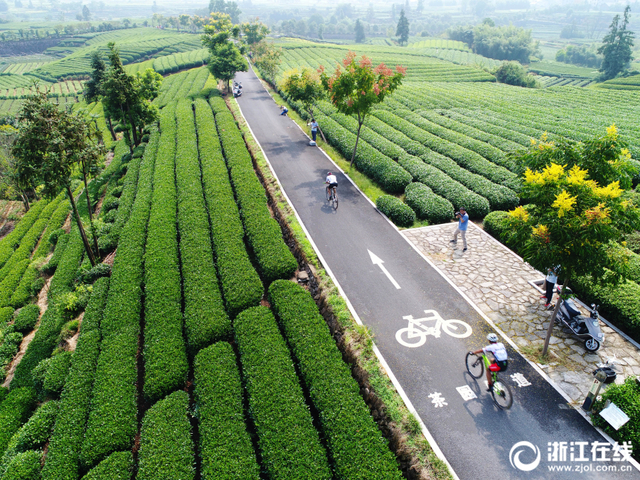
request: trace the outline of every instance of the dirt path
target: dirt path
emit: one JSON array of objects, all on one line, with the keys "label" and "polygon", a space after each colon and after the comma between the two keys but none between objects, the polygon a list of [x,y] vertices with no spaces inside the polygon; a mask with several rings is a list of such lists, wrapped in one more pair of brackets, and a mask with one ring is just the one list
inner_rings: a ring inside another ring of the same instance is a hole
[{"label": "dirt path", "polygon": [[2,386],[8,388],[14,376],[17,365],[19,364],[27,349],[29,344],[33,339],[39,327],[42,316],[48,307],[47,296],[52,277],[50,277],[47,281],[45,285],[41,290],[38,296],[37,304],[40,308],[40,316],[36,325],[33,331],[23,338],[22,342],[21,342],[19,351],[13,360],[8,371],[7,376]]}]

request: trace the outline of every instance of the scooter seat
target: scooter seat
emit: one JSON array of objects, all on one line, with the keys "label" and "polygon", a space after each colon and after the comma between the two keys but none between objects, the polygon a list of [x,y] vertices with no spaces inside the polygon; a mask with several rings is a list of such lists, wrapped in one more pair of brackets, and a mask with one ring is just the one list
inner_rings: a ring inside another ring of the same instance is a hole
[{"label": "scooter seat", "polygon": [[580,315],[580,312],[573,301],[569,299],[564,302],[568,313],[569,313],[570,317],[572,317]]}]

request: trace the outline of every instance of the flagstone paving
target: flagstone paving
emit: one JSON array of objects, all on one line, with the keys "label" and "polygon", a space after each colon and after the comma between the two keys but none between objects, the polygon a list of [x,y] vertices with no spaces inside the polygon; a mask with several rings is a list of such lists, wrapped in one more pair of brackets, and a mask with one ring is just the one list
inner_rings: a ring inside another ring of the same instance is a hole
[{"label": "flagstone paving", "polygon": [[[543,280],[544,276],[477,226],[470,222],[467,238],[468,250],[463,252],[460,238],[456,247],[450,243],[456,224],[445,224],[406,230],[401,232],[410,241],[493,321],[519,348],[543,344],[551,314],[544,306],[545,300],[540,298],[541,293],[528,282]],[[582,403],[594,379],[591,373],[598,363],[615,356],[618,363],[616,383],[622,383],[626,377],[640,375],[640,355],[637,347],[601,321],[601,327],[605,334],[605,342],[597,352],[587,352],[582,342],[558,326],[554,327],[553,335],[550,340],[551,360],[548,365],[538,364],[560,388],[576,403]]]}]

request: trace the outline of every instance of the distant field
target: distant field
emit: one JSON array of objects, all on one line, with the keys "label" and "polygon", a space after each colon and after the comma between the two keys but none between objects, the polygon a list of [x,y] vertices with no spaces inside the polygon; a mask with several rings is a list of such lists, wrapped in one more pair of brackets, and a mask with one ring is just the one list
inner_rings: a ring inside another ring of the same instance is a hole
[{"label": "distant field", "polygon": [[464,43],[459,41],[437,38],[427,38],[429,39],[420,40],[409,44],[408,47],[417,49],[432,48],[467,51],[470,51],[469,47]]},{"label": "distant field", "polygon": [[640,90],[640,75],[636,75],[630,77],[613,79],[596,85],[594,87],[606,89],[627,90]]},{"label": "distant field", "polygon": [[[289,70],[301,66],[308,66],[315,69],[322,65],[331,71],[335,64],[341,61],[349,50],[354,50],[359,55],[365,54],[371,58],[374,63],[384,63],[391,67],[401,65],[408,68],[408,79],[426,81],[454,81],[487,82],[495,81],[495,77],[480,69],[464,65],[460,65],[423,55],[412,49],[403,49],[366,45],[350,45],[346,46],[319,44],[314,44],[310,42],[282,42],[283,51],[280,67],[280,75]],[[455,53],[465,53],[459,52],[451,51]]]},{"label": "distant field", "polygon": [[532,62],[529,66],[529,71],[542,75],[551,76],[569,76],[594,79],[599,75],[598,69],[584,67],[552,61],[544,60],[540,62]]}]

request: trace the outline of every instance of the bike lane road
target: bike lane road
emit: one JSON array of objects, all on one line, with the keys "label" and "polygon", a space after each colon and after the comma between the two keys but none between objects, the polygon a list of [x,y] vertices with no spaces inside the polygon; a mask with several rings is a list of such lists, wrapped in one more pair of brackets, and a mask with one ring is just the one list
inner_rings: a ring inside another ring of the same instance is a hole
[{"label": "bike lane road", "polygon": [[[464,360],[466,352],[487,345],[486,334],[494,330],[455,287],[424,259],[351,183],[319,149],[308,145],[309,139],[291,119],[279,115],[279,108],[250,70],[235,76],[243,85],[243,95],[237,99],[244,116],[267,158],[281,186],[315,245],[325,266],[339,285],[360,319],[373,332],[376,344],[394,375],[459,479],[492,478],[603,478],[602,467],[619,469],[605,473],[607,478],[640,478],[638,470],[619,472],[627,463],[592,459],[592,447],[605,440],[577,411],[567,407],[565,399],[508,344],[510,364],[502,379],[510,385],[514,396],[513,407],[507,411],[498,410],[486,390],[484,377],[476,382],[466,371]],[[396,333],[409,325],[408,315],[417,320],[435,316],[434,311],[443,319],[458,319],[468,323],[473,333],[465,338],[456,338],[447,334],[436,320],[424,321],[424,345],[410,348],[398,342]],[[338,176],[339,209],[335,210],[325,202],[324,179],[329,170]],[[380,258],[388,274],[377,264],[373,263],[371,253]],[[548,456],[555,449],[560,458]],[[538,466],[529,471],[522,470],[534,464]],[[518,442],[530,443],[513,449]],[[522,469],[513,466],[519,460]]]}]

